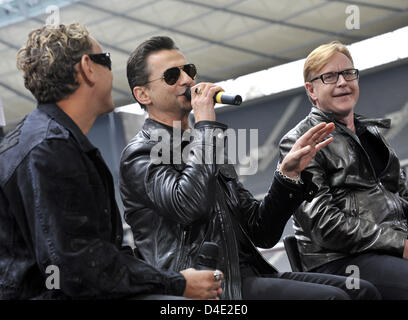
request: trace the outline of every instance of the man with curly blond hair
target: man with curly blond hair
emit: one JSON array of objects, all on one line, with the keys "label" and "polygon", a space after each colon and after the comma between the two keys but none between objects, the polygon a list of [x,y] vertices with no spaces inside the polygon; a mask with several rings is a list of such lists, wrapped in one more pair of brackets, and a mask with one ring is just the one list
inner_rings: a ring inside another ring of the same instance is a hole
[{"label": "man with curly blond hair", "polygon": [[111,298],[174,299],[182,296],[199,299],[214,298],[220,293],[222,277],[215,279],[213,271],[199,271],[189,269],[179,272],[161,271],[135,257],[131,249],[122,247],[123,230],[119,211],[115,202],[113,179],[99,152],[85,136],[98,116],[113,110],[111,61],[109,53],[103,53],[97,41],[92,38],[84,27],[78,23],[54,28],[42,27],[31,32],[25,47],[19,50],[17,57],[17,66],[24,74],[25,85],[36,98],[39,106],[3,139],[0,145],[0,299]]}]

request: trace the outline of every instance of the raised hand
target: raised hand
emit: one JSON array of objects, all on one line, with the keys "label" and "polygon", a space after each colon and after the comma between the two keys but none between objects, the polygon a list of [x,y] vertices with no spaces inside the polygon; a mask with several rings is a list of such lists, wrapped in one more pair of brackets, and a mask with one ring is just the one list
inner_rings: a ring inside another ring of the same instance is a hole
[{"label": "raised hand", "polygon": [[333,137],[323,140],[334,130],[335,126],[334,123],[328,123],[323,122],[310,129],[298,139],[289,152],[282,161],[279,170],[288,177],[296,179],[300,173],[310,162],[318,151],[333,141]]},{"label": "raised hand", "polygon": [[194,115],[196,123],[203,120],[215,121],[216,117],[214,109],[214,102],[213,97],[217,92],[222,91],[221,87],[212,83],[203,82],[196,85],[191,88],[191,104],[194,111]]}]

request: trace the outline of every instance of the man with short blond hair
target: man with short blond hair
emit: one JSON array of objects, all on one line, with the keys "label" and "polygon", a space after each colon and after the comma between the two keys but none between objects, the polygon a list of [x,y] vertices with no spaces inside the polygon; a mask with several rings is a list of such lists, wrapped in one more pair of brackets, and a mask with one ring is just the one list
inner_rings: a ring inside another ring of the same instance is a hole
[{"label": "man with short blond hair", "polygon": [[380,132],[380,128],[390,128],[390,122],[386,119],[368,119],[354,112],[359,96],[359,70],[355,68],[352,57],[346,46],[337,41],[322,45],[311,52],[305,61],[304,70],[305,89],[313,106],[309,115],[283,137],[280,143],[281,159],[285,156],[298,138],[317,123],[324,121],[333,121],[337,128],[330,134],[334,139],[333,143],[318,152],[305,171],[313,175],[313,181],[320,188],[315,198],[309,203],[303,203],[294,215],[295,230],[304,269],[308,271],[350,276],[350,270],[355,270],[353,275],[369,281],[375,285],[384,299],[408,299],[408,240],[408,225],[406,216],[408,212],[408,194],[406,186],[406,178],[396,155]]}]

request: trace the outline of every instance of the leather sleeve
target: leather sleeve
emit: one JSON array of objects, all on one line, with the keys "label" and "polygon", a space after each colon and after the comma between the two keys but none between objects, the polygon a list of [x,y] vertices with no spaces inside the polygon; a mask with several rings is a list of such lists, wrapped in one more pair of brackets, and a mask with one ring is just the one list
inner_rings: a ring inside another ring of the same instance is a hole
[{"label": "leather sleeve", "polygon": [[[311,241],[322,248],[339,252],[348,253],[352,253],[363,252],[369,250],[376,250],[388,252],[401,256],[404,247],[406,236],[404,232],[396,230],[387,225],[380,225],[372,221],[348,214],[342,211],[333,201],[334,197],[331,190],[326,173],[326,165],[329,161],[323,155],[320,150],[305,170],[313,175],[313,182],[320,188],[314,200],[309,203],[303,203],[300,208],[295,217],[306,234],[311,237]],[[297,137],[301,133],[293,134],[285,135],[280,144],[280,157],[283,158],[288,152],[295,142]]]},{"label": "leather sleeve", "polygon": [[69,296],[78,298],[101,297],[122,297],[149,293],[182,295],[185,288],[185,279],[181,274],[173,272],[162,272],[131,255],[125,253],[112,241],[111,216],[103,210],[102,199],[96,195],[96,191],[105,191],[97,172],[90,172],[84,163],[84,156],[71,141],[57,140],[46,140],[30,152],[16,173],[17,183],[24,203],[25,217],[18,218],[28,220],[27,242],[32,244],[32,252],[45,279],[50,275],[45,272],[48,265],[58,266],[61,291]]},{"label": "leather sleeve", "polygon": [[273,181],[268,191],[262,201],[257,201],[238,181],[239,206],[241,214],[240,219],[241,224],[257,247],[266,248],[271,248],[279,241],[281,237],[286,224],[289,219],[302,202],[306,199],[310,201],[318,188],[311,182],[311,177],[307,175],[301,177],[305,183],[304,185],[297,185],[287,182],[283,179],[275,172]]},{"label": "leather sleeve", "polygon": [[217,139],[215,130],[222,130],[226,128],[214,122],[203,122],[202,124],[196,125],[194,139],[184,151],[184,164],[171,164],[162,162],[155,164],[151,158],[152,145],[150,141],[139,141],[129,145],[122,154],[120,176],[120,186],[122,198],[126,209],[125,215],[127,220],[135,212],[140,204],[150,208],[160,215],[179,224],[186,226],[191,224],[200,219],[211,219],[210,214],[216,201],[215,195],[217,166],[215,158],[216,156],[214,139]]},{"label": "leather sleeve", "polygon": [[[401,197],[408,201],[408,195],[407,180],[407,176],[405,171],[402,167],[400,170],[399,189],[399,193]],[[408,215],[408,212],[406,212],[406,215]]]}]

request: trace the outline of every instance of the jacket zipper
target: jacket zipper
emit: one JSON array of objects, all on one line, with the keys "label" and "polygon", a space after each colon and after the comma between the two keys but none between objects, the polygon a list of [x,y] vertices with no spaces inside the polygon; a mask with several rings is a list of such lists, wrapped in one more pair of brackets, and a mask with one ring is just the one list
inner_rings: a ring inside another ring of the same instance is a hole
[{"label": "jacket zipper", "polygon": [[357,198],[355,194],[356,193],[351,193],[351,207],[352,205],[351,212],[352,216],[357,217],[358,215],[358,203]]},{"label": "jacket zipper", "polygon": [[237,286],[234,286],[233,280],[240,282],[239,261],[231,261],[234,257],[238,257],[238,252],[236,244],[227,236],[229,232],[233,234],[233,230],[225,230],[230,227],[233,221],[229,221],[226,211],[221,208],[218,200],[216,206],[219,213],[220,220],[221,226],[221,231],[223,236],[224,242],[224,252],[226,256],[226,269],[228,282],[226,288],[229,291],[227,296],[231,299],[233,298],[238,300],[242,298],[241,289],[241,285]]},{"label": "jacket zipper", "polygon": [[[391,201],[394,203],[396,211],[397,216],[398,214],[399,220],[399,224],[401,224],[400,222],[406,220],[406,218],[404,212],[403,214],[404,210],[402,207],[401,203],[394,194],[394,193],[387,190],[387,191],[394,200],[395,201]],[[388,166],[393,152],[387,147],[387,143],[386,142],[380,134],[378,134],[378,130],[374,130],[374,135],[382,141],[389,151],[390,154],[388,162],[386,166],[386,169]],[[380,186],[383,190],[384,191],[386,190],[382,183],[380,181]]]},{"label": "jacket zipper", "polygon": [[[400,212],[401,212],[398,208],[398,204],[393,193],[387,190],[386,190],[381,181],[379,176],[377,176],[377,175],[372,164],[370,157],[362,146],[358,139],[357,139],[352,135],[342,128],[341,128],[345,133],[350,135],[353,139],[359,146],[364,153],[368,161],[369,165],[378,187],[383,193],[387,192],[390,194],[394,201],[391,201],[391,203],[394,208],[395,211],[396,209],[396,214],[401,218]],[[379,135],[377,130],[374,130],[374,133],[370,131],[370,133],[372,133],[376,136],[377,140],[378,138],[386,145],[384,140],[382,139],[381,135]],[[387,146],[387,148],[389,151],[391,157],[391,152]],[[388,162],[386,166],[387,167],[388,166]]]},{"label": "jacket zipper", "polygon": [[179,271],[178,272],[184,269],[183,266],[186,255],[184,252],[184,245],[187,232],[186,230],[183,230],[181,240],[180,249],[179,247],[179,252],[181,253],[177,263],[175,271]]}]

